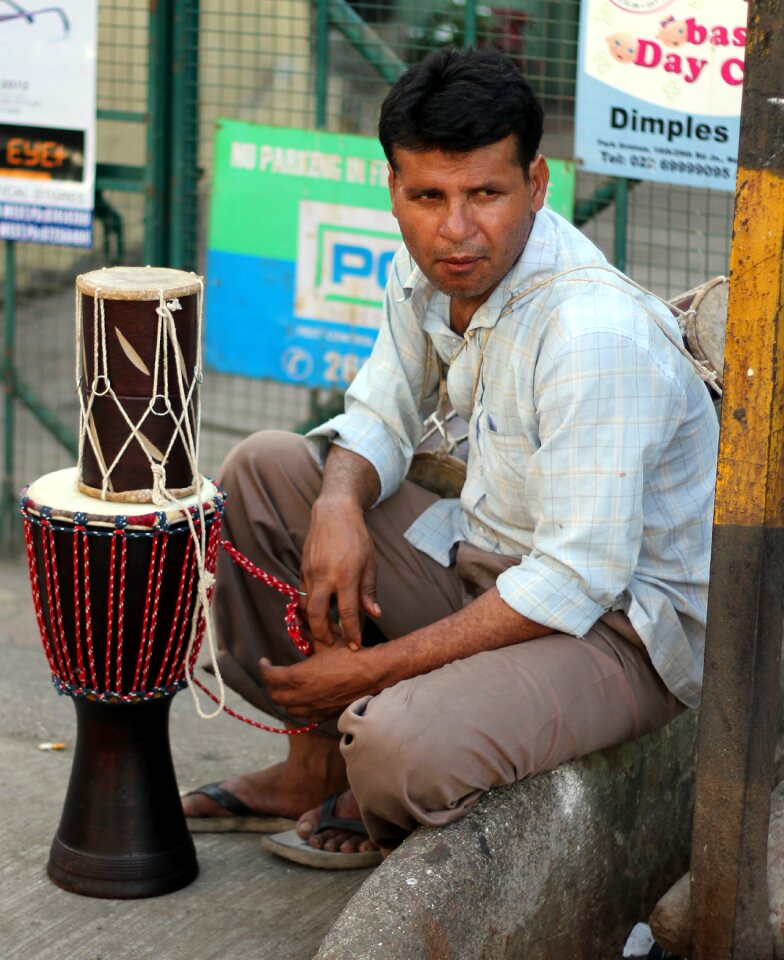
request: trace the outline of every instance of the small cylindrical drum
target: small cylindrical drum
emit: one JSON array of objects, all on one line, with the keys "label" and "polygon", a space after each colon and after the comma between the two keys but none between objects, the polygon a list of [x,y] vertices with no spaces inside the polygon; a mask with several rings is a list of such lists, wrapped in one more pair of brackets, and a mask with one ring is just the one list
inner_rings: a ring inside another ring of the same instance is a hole
[{"label": "small cylindrical drum", "polygon": [[199,276],[179,270],[147,267],[114,267],[85,273],[77,278],[77,385],[81,410],[78,486],[83,492],[105,499],[126,502],[157,502],[162,489],[178,497],[196,493],[199,481],[195,458],[198,444],[203,282]]},{"label": "small cylindrical drum", "polygon": [[212,574],[216,564],[224,495],[205,478],[198,495],[187,498],[175,509],[160,510],[151,504],[124,504],[124,514],[113,513],[115,505],[84,495],[75,488],[76,470],[72,468],[43,476],[22,493],[21,503],[35,611],[45,651],[57,690],[74,698],[77,715],[76,751],[62,818],[52,846],[48,874],[61,887],[90,896],[123,898],[152,896],[178,889],[193,880],[199,869],[182,811],[168,741],[168,712],[172,695],[186,683],[186,671],[192,671],[203,635]]},{"label": "small cylindrical drum", "polygon": [[723,389],[724,358],[728,304],[729,280],[725,277],[719,276],[705,282],[672,300],[673,305],[686,313],[683,329],[684,339],[689,352],[710,372],[715,373],[715,380],[708,382],[708,386],[720,393]]}]

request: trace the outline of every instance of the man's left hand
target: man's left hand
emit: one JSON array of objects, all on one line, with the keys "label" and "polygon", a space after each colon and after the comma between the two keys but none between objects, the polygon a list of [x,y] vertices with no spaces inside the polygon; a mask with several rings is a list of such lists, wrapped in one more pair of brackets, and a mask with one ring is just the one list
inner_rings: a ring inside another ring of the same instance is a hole
[{"label": "man's left hand", "polygon": [[272,700],[293,716],[306,718],[312,722],[319,722],[338,715],[353,701],[363,696],[377,694],[381,686],[371,667],[376,659],[371,648],[354,652],[342,643],[329,646],[318,644],[314,655],[307,660],[290,666],[274,666],[265,658],[260,659],[259,668]]}]

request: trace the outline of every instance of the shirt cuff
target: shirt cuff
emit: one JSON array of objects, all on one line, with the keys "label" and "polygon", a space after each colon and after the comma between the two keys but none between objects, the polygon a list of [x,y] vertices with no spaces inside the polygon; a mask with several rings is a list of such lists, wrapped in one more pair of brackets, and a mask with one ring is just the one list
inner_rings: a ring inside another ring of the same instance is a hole
[{"label": "shirt cuff", "polygon": [[498,576],[496,586],[502,599],[517,612],[535,622],[552,628],[556,631],[583,638],[605,611],[603,607],[584,593],[577,584],[573,573],[543,557],[526,556],[518,566],[508,569]]},{"label": "shirt cuff", "polygon": [[403,478],[405,465],[395,440],[385,426],[378,420],[372,417],[341,414],[307,433],[306,437],[314,457],[323,468],[330,444],[334,443],[359,455],[370,462],[378,474],[381,492],[376,502],[381,502],[397,490]]}]

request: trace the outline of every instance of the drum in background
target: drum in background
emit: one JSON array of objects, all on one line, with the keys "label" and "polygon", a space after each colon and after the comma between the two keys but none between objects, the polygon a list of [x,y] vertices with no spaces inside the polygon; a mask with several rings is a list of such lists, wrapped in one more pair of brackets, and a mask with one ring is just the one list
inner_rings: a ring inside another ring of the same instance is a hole
[{"label": "drum in background", "polygon": [[168,714],[172,696],[184,685],[186,671],[193,668],[205,627],[204,613],[197,596],[201,570],[192,529],[204,536],[203,569],[215,572],[224,499],[222,492],[205,479],[199,495],[182,502],[182,508],[157,511],[152,504],[128,504],[122,516],[112,512],[114,506],[75,491],[75,468],[43,476],[24,492],[21,503],[35,611],[45,651],[58,691],[73,696],[77,714],[77,740],[74,761],[61,821],[51,849],[47,872],[54,882],[71,891],[92,896],[126,898],[152,896],[178,889],[195,878],[199,867],[181,807],[168,739]]},{"label": "drum in background", "polygon": [[160,502],[157,496],[164,487],[174,497],[196,493],[200,482],[195,465],[198,435],[203,285],[201,278],[180,270],[145,267],[115,267],[90,272],[77,278],[77,385],[81,404],[79,489],[96,497],[125,502]]},{"label": "drum in background", "polygon": [[[716,375],[715,384],[717,394],[723,390],[723,377],[729,282],[726,277],[718,276],[674,298],[670,302],[676,309],[675,313],[681,324],[685,344],[691,355]],[[710,381],[706,381],[709,387],[714,387]]]}]

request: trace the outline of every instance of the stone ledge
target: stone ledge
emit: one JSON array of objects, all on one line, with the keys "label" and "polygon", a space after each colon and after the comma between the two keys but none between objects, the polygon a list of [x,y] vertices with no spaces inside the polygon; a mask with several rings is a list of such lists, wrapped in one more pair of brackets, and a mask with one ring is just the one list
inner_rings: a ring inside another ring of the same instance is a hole
[{"label": "stone ledge", "polygon": [[489,793],[462,820],[443,829],[419,829],[375,871],[352,898],[320,946],[314,960],[517,960],[553,960],[619,956],[631,926],[648,916],[658,899],[688,867],[694,791],[694,747],[698,716],[688,711],[659,732],[572,762],[553,771]]}]

